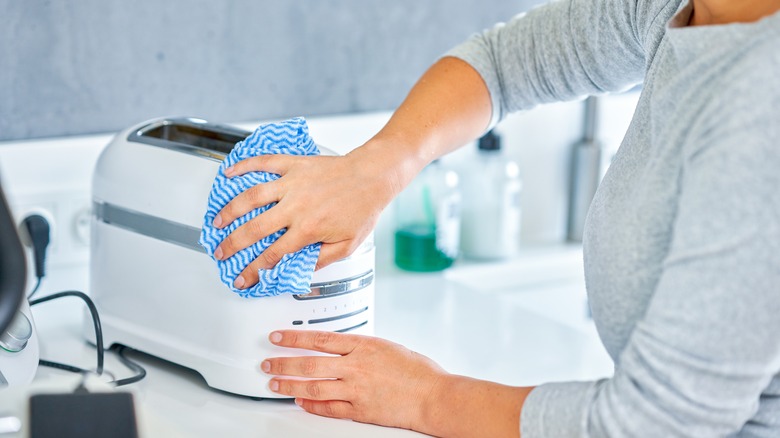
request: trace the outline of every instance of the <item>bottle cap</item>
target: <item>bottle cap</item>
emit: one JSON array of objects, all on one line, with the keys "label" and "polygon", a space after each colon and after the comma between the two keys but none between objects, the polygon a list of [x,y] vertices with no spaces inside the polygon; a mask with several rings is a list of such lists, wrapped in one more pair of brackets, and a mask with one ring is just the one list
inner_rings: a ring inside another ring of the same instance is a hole
[{"label": "bottle cap", "polygon": [[501,137],[495,134],[494,130],[489,130],[484,136],[479,139],[478,144],[478,149],[482,151],[499,151],[501,148]]}]

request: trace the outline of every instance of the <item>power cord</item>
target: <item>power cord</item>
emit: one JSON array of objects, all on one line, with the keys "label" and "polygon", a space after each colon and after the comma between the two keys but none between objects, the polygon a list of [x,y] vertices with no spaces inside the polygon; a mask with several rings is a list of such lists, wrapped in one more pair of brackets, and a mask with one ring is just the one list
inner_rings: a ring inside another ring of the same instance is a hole
[{"label": "power cord", "polygon": [[35,275],[37,279],[36,284],[32,291],[27,295],[28,301],[37,292],[45,275],[45,267],[46,251],[50,243],[51,228],[49,223],[43,215],[36,214],[32,214],[24,218],[22,224],[27,232],[32,246],[35,271]]},{"label": "power cord", "polygon": [[33,297],[40,287],[42,282],[42,277],[38,277],[35,285],[31,291],[27,296],[28,301],[29,300]]},{"label": "power cord", "polygon": [[121,345],[115,345],[112,349],[116,352],[121,362],[128,368],[136,372],[136,375],[128,378],[113,381],[116,386],[122,386],[138,382],[146,377],[146,370],[139,364],[131,360],[125,356],[125,352],[128,351],[134,352],[137,350]]},{"label": "power cord", "polygon": [[[116,387],[123,386],[138,382],[146,377],[147,372],[141,365],[133,361],[125,356],[125,350],[136,351],[136,350],[120,345],[116,345],[108,350],[116,352],[119,359],[125,366],[137,374],[128,378],[120,379],[116,379],[113,373],[103,370],[104,374],[110,374],[112,379],[109,383],[113,383]],[[74,366],[46,360],[39,360],[39,365],[79,374],[86,375],[93,371]]]},{"label": "power cord", "polygon": [[[83,300],[89,309],[93,322],[95,333],[97,352],[97,364],[96,373],[102,376],[104,363],[104,350],[102,332],[102,328],[96,306],[92,300],[85,294],[79,291],[63,291],[30,301],[30,306],[34,306],[42,303],[61,298],[70,296],[74,296]],[[71,366],[60,364],[52,363],[58,368],[63,369]]]},{"label": "power cord", "polygon": [[[46,218],[38,214],[32,214],[23,219],[22,223],[29,237],[32,246],[36,280],[36,284],[26,298],[30,300],[39,289],[46,274],[45,269],[46,251],[50,243],[51,226]],[[100,375],[104,374],[104,348],[101,324],[97,309],[90,297],[79,291],[64,291],[30,301],[30,306],[69,296],[74,296],[84,301],[90,312],[93,321],[97,352],[97,363],[96,374]],[[116,346],[111,349],[116,352],[121,362],[137,374],[131,377],[112,381],[116,386],[128,385],[142,380],[146,375],[146,370],[140,365],[126,357],[125,352],[134,350],[124,346]],[[39,365],[85,375],[93,371],[66,364],[40,359]]]},{"label": "power cord", "polygon": [[57,362],[40,359],[38,365],[70,372],[84,374],[91,372],[90,370],[85,369],[70,365]]},{"label": "power cord", "polygon": [[[102,332],[102,327],[96,307],[90,297],[79,291],[65,291],[46,296],[29,302],[31,306],[69,296],[74,296],[83,300],[89,309],[95,330],[95,336],[97,352],[97,367],[94,373],[101,375],[105,372],[104,369],[104,348]],[[117,379],[112,376],[112,383],[116,386],[123,386],[138,382],[146,377],[146,370],[139,364],[126,357],[126,351],[135,352],[132,348],[120,345],[115,345],[110,350],[116,352],[119,359],[125,366],[136,373],[135,375],[124,379]],[[93,371],[66,364],[40,359],[39,365],[85,375]]]}]

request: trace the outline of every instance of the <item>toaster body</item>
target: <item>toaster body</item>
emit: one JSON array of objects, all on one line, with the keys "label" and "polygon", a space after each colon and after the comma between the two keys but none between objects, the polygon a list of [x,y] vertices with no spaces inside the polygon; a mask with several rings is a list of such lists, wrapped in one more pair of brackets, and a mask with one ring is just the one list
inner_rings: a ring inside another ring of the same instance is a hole
[{"label": "toaster body", "polygon": [[[105,345],[122,344],[194,370],[201,374],[209,386],[232,393],[256,397],[280,397],[268,389],[269,376],[260,370],[261,360],[271,357],[314,354],[308,351],[284,349],[274,346],[267,340],[269,332],[279,329],[306,329],[367,334],[373,334],[374,294],[374,253],[373,236],[369,237],[353,255],[314,273],[310,293],[259,298],[241,298],[220,281],[216,264],[198,243],[208,195],[221,161],[237,142],[247,137],[249,132],[190,118],[153,120],[126,130],[115,137],[100,156],[94,173],[91,242],[90,292],[100,313]],[[85,326],[86,335],[94,341],[94,334]],[[336,155],[322,147],[322,155]]]}]

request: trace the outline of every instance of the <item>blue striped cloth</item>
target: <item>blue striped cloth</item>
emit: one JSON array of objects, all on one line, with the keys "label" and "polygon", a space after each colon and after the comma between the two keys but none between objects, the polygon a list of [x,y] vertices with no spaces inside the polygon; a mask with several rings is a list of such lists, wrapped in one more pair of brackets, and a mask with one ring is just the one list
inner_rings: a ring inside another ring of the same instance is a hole
[{"label": "blue striped cloth", "polygon": [[[295,118],[284,122],[267,124],[259,127],[248,137],[237,144],[221,165],[209,195],[207,209],[199,242],[212,258],[217,247],[231,232],[274,205],[258,208],[237,219],[227,227],[220,229],[213,226],[213,221],[217,213],[233,198],[251,187],[278,179],[280,175],[264,172],[251,172],[239,177],[226,178],[224,174],[225,169],[244,159],[265,154],[319,155],[319,150],[310,137],[305,119]],[[259,271],[259,283],[244,290],[233,288],[233,281],[243,270],[287,230],[283,229],[268,236],[224,261],[215,260],[218,266],[221,280],[234,292],[245,298],[273,296],[285,293],[299,294],[308,293],[312,275],[320,252],[320,243],[310,245],[295,253],[285,255],[274,269]]]}]

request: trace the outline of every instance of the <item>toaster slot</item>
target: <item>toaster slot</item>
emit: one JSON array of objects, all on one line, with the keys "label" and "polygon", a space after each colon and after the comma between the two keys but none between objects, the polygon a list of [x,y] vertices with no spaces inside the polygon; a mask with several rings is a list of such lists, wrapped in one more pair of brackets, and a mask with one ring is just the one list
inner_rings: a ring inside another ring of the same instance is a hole
[{"label": "toaster slot", "polygon": [[133,132],[128,137],[128,141],[137,142],[179,151],[221,161],[227,156],[237,143],[248,137],[252,133],[235,128],[209,123],[203,120],[194,118],[181,118],[179,119],[167,119],[148,124]]}]

